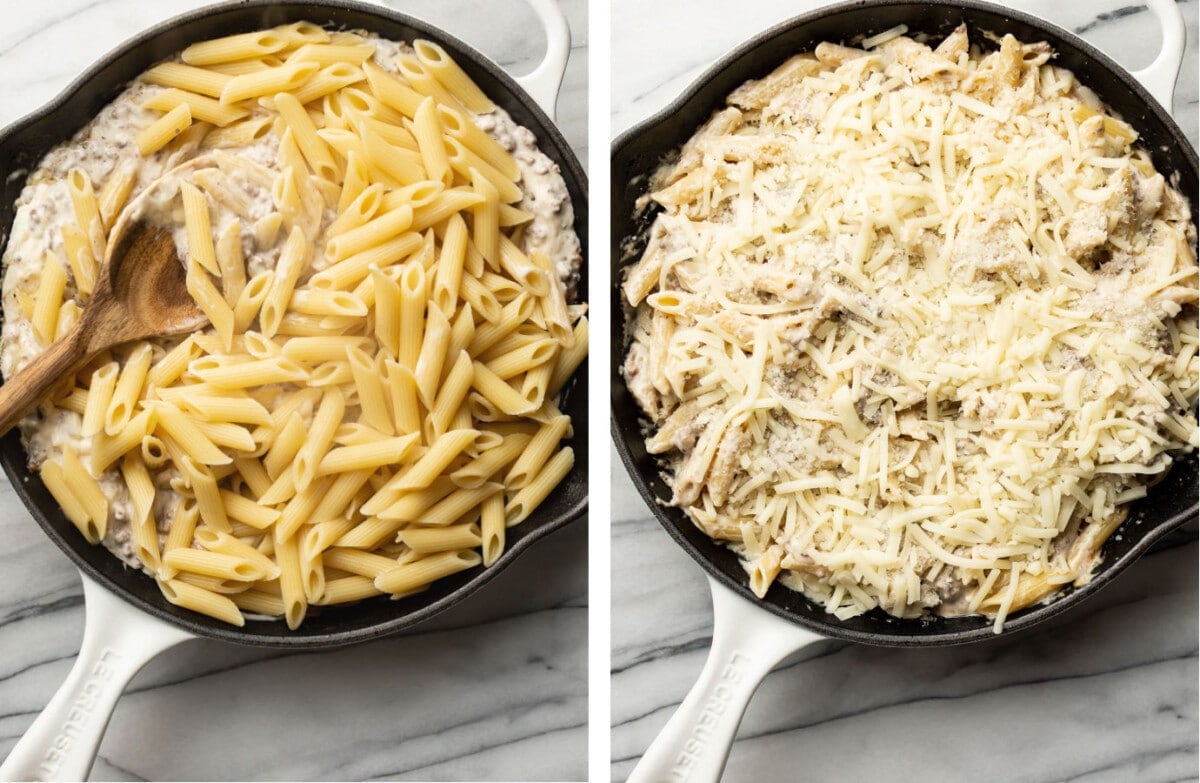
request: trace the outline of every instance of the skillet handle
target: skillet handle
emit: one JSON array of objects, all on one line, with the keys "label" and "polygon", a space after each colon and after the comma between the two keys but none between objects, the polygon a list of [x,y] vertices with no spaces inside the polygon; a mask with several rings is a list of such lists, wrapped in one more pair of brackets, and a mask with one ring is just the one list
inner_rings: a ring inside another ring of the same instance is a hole
[{"label": "skillet handle", "polygon": [[714,624],[712,649],[697,682],[632,772],[626,783],[661,783],[675,781],[714,783],[720,779],[740,722],[751,697],[766,674],[786,655],[823,638],[761,609],[709,577],[713,600]]},{"label": "skillet handle", "polygon": [[558,4],[558,0],[527,0],[540,19],[546,32],[547,48],[542,61],[531,73],[513,78],[530,95],[552,120],[556,120],[556,105],[558,93],[564,77],[570,51],[571,35],[566,18]]},{"label": "skillet handle", "polygon": [[1173,98],[1178,74],[1182,63],[1186,39],[1185,21],[1182,12],[1173,0],[1146,0],[1146,3],[1157,19],[1162,28],[1162,47],[1158,55],[1150,66],[1131,73],[1146,89],[1170,114],[1173,110]]},{"label": "skillet handle", "polygon": [[81,651],[66,680],[0,767],[0,781],[86,780],[116,702],[130,679],[152,658],[161,652],[194,636],[135,609],[82,574],[86,620]]}]

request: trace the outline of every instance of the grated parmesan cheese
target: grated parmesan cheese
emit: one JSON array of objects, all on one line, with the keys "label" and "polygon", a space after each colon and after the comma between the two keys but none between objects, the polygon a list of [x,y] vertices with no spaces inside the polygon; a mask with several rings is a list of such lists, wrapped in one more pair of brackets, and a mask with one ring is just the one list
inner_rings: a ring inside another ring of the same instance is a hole
[{"label": "grated parmesan cheese", "polygon": [[825,43],[742,87],[654,178],[652,198],[662,206],[642,260],[627,270],[624,293],[636,312],[623,374],[654,426],[647,447],[663,458],[675,498],[700,528],[738,550],[759,596],[776,581],[803,592],[841,619],[879,607],[896,616],[988,614],[999,631],[1008,614],[1089,577],[1102,545],[1124,518],[1125,507],[1169,468],[1172,456],[1200,446],[1195,409],[1198,389],[1196,232],[1186,200],[1155,172],[1133,129],[1105,109],[1070,73],[1051,64],[1051,48],[1006,37],[991,54],[970,49],[964,27],[932,49],[891,29],[857,50]]}]

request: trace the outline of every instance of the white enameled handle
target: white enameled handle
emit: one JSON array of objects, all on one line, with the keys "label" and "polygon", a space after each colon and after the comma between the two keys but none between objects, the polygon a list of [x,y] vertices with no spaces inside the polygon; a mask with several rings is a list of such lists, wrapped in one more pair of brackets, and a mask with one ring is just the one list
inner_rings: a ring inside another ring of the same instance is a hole
[{"label": "white enameled handle", "polygon": [[1162,29],[1162,43],[1160,52],[1150,66],[1131,73],[1146,89],[1170,114],[1173,110],[1173,97],[1178,74],[1182,63],[1186,39],[1186,30],[1184,17],[1174,0],[1145,0],[1148,6],[1157,19]]},{"label": "white enameled handle", "polygon": [[567,21],[556,0],[527,0],[541,20],[547,39],[547,48],[541,63],[530,73],[520,77],[514,77],[516,82],[531,96],[552,120],[556,120],[556,100],[564,77],[570,51],[571,37]]},{"label": "white enameled handle", "polygon": [[66,680],[0,767],[0,781],[82,781],[87,778],[117,700],[132,677],[158,653],[194,637],[132,607],[82,574],[86,621],[81,651]]},{"label": "white enameled handle", "polygon": [[745,710],[758,685],[772,668],[787,655],[823,638],[757,607],[710,577],[714,614],[713,641],[709,656],[696,683],[632,772],[627,783],[714,783],[720,779],[731,747]]}]

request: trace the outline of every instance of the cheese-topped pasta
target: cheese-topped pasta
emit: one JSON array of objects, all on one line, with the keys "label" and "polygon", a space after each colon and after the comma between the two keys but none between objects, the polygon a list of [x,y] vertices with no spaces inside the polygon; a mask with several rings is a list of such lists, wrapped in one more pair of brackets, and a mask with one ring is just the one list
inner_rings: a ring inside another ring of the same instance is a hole
[{"label": "cheese-topped pasta", "polygon": [[1173,457],[1200,444],[1197,423],[1196,233],[1186,200],[1156,172],[1132,129],[1053,61],[1050,47],[1005,36],[990,53],[971,45],[962,26],[933,49],[894,30],[870,40],[871,50],[824,43],[741,87],[653,178],[650,197],[660,208],[639,261],[626,269],[622,291],[636,311],[623,375],[653,424],[646,447],[663,458],[674,500],[704,532],[739,551],[759,597],[776,581],[802,592],[842,619],[879,607],[896,616],[987,614],[999,631],[1005,616],[1089,575],[1102,545]]},{"label": "cheese-topped pasta", "polygon": [[124,345],[96,358],[21,424],[31,464],[84,535],[152,574],[170,602],[240,625],[247,614],[281,616],[295,629],[311,606],[417,593],[439,578],[498,559],[507,529],[527,517],[573,465],[570,421],[557,407],[561,388],[586,355],[586,307],[573,303],[581,260],[572,207],[559,168],[536,147],[536,139],[491,103],[437,43],[407,44],[300,23],[191,45],[176,60],[151,67],[70,142],[53,149],[31,176],[21,197],[5,256],[2,368],[8,378],[74,324],[121,214],[171,229],[191,293],[210,326],[189,336]]}]

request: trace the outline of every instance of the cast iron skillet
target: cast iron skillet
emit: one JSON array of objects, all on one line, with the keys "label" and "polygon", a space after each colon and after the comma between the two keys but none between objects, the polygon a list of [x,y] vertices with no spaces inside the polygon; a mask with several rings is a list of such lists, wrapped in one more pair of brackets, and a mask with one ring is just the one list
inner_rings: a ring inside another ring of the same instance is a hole
[{"label": "cast iron skillet", "polygon": [[[672,494],[659,475],[660,467],[644,448],[643,431],[647,424],[619,371],[629,343],[620,314],[628,310],[619,289],[622,267],[641,255],[656,208],[637,213],[634,202],[645,193],[649,175],[696,131],[731,91],[747,80],[764,76],[794,53],[811,50],[820,41],[851,43],[851,36],[868,36],[906,23],[910,35],[925,33],[937,41],[965,21],[975,43],[988,44],[978,32],[1010,33],[1024,41],[1048,41],[1059,54],[1054,63],[1070,70],[1140,133],[1140,144],[1150,151],[1157,169],[1165,175],[1178,174],[1177,188],[1190,197],[1196,220],[1197,152],[1169,115],[1130,74],[1097,49],[1072,34],[1029,15],[976,0],[939,0],[917,3],[892,0],[870,3],[859,0],[805,14],[765,31],[722,58],[665,110],[620,136],[613,145],[611,175],[612,344],[623,348],[614,352],[610,375],[613,440],[636,486],[666,531],[717,581],[779,617],[826,636],[875,645],[904,646],[951,645],[993,638],[991,621],[981,616],[900,620],[878,610],[841,622],[799,593],[775,584],[761,601],[750,591],[745,571],[732,551],[708,538],[677,508],[666,505]],[[1007,635],[1066,611],[1106,585],[1163,535],[1197,514],[1197,461],[1195,453],[1177,462],[1165,478],[1133,507],[1127,520],[1105,545],[1093,579],[1085,587],[1063,590],[1055,600],[1014,613],[1004,622]]]},{"label": "cast iron skillet", "polygon": [[[585,513],[587,497],[586,385],[573,380],[568,384],[561,408],[580,422],[572,440],[578,462],[552,495],[525,523],[509,531],[507,550],[490,569],[475,568],[441,581],[422,594],[394,602],[385,598],[312,612],[300,629],[290,632],[281,621],[249,621],[240,629],[177,608],[165,601],[150,578],[126,568],[102,547],[87,545],[63,514],[38,477],[30,473],[18,434],[12,431],[0,443],[0,460],[14,488],[44,530],[80,569],[85,599],[86,621],[80,654],[62,686],[0,766],[0,780],[86,779],[113,708],[127,682],[153,655],[198,635],[241,644],[297,649],[328,648],[369,640],[404,629],[458,603],[483,585],[539,539]],[[537,135],[541,149],[560,167],[575,209],[575,226],[586,258],[587,222],[586,177],[569,146],[530,94],[552,108],[569,52],[569,28],[553,0],[529,0],[547,31],[547,50],[542,64],[519,83],[463,43],[420,20],[380,7],[338,0],[301,3],[272,3],[261,0],[242,0],[197,11],[159,24],[108,54],[50,104],[0,133],[0,230],[5,244],[14,216],[12,206],[29,171],[51,147],[71,137],[143,70],[195,41],[307,19],[332,29],[362,28],[392,39],[426,38],[439,42],[497,104]]]},{"label": "cast iron skillet", "polygon": [[[898,620],[878,610],[841,622],[797,593],[776,584],[760,602],[749,589],[745,572],[732,552],[705,536],[680,510],[666,505],[670,495],[653,457],[645,452],[643,433],[646,423],[619,373],[623,351],[614,351],[611,378],[614,441],[633,481],[663,527],[707,572],[713,600],[713,645],[697,681],[628,778],[629,783],[719,780],[743,713],[755,690],[771,668],[789,653],[827,637],[877,645],[924,647],[975,642],[996,638],[986,617]],[[869,4],[860,0],[803,15],[766,31],[725,56],[664,111],[621,136],[613,146],[611,202],[612,342],[626,349],[620,267],[641,255],[654,211],[635,213],[635,201],[646,192],[648,176],[704,122],[732,90],[748,79],[762,77],[794,53],[810,50],[822,40],[851,43],[850,37],[871,35],[904,23],[914,33],[939,39],[965,21],[973,32],[1011,33],[1025,41],[1048,40],[1058,52],[1058,60],[1136,127],[1161,173],[1178,176],[1177,186],[1191,197],[1196,220],[1197,154],[1168,114],[1134,78],[1094,48],[1070,34],[1026,14],[972,0],[940,0],[919,3],[890,0]],[[1160,537],[1197,513],[1197,460],[1194,454],[1176,464],[1106,544],[1090,584],[1009,616],[1004,631],[1005,637],[1060,615],[1109,583]],[[1183,22],[1171,0],[1147,0],[1164,27],[1163,54],[1141,75],[1162,95],[1169,95],[1183,50]]]},{"label": "cast iron skillet", "polygon": [[[509,75],[467,45],[427,23],[384,7],[344,1],[282,3],[252,0],[213,6],[172,19],[145,31],[105,56],[49,104],[0,133],[0,221],[5,245],[25,176],[51,148],[71,137],[143,70],[196,41],[308,19],[331,29],[365,29],[394,40],[431,39],[441,44],[495,103],[508,111],[516,122],[533,130],[543,151],[559,165],[575,208],[575,227],[587,258],[587,180],[580,164],[553,122]],[[376,598],[354,606],[312,611],[298,630],[292,632],[280,621],[249,621],[240,629],[169,604],[151,578],[122,564],[103,547],[88,544],[61,511],[38,476],[29,472],[18,432],[14,429],[0,443],[0,459],[13,487],[43,529],[84,574],[143,611],[197,635],[242,644],[295,649],[338,646],[372,639],[404,629],[456,604],[481,587],[540,538],[584,514],[587,502],[586,384],[572,380],[561,409],[579,423],[570,442],[576,453],[576,465],[553,494],[521,525],[509,529],[506,551],[491,568],[477,567],[437,582],[427,592],[397,601]],[[586,276],[579,289],[586,292]]]}]

